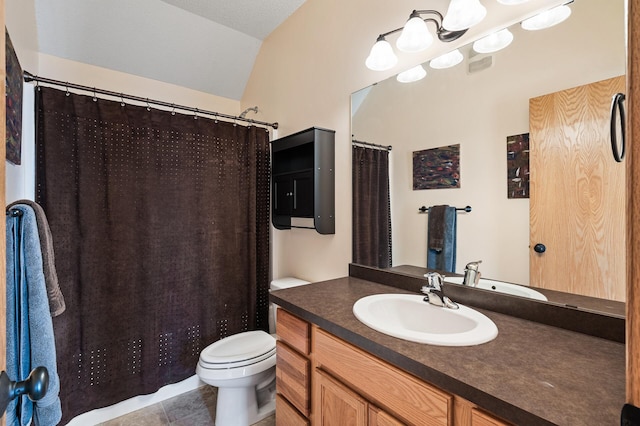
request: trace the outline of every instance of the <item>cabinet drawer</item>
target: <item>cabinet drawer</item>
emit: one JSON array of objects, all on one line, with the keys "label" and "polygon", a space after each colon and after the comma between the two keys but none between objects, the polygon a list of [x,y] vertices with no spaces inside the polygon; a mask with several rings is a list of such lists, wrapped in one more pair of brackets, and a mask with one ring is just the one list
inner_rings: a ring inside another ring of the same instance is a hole
[{"label": "cabinet drawer", "polygon": [[508,426],[509,424],[502,421],[481,411],[474,407],[471,411],[471,426]]},{"label": "cabinet drawer", "polygon": [[278,309],[276,319],[276,331],[279,338],[284,341],[290,346],[305,355],[309,355],[310,343],[309,345],[310,335],[310,325],[305,321],[293,315],[282,309]]},{"label": "cabinet drawer", "polygon": [[316,362],[318,366],[340,378],[353,389],[396,417],[410,424],[423,425],[449,425],[451,420],[453,397],[434,387],[426,384],[413,376],[383,361],[378,359],[319,329],[314,326],[313,331],[314,353]]},{"label": "cabinet drawer", "polygon": [[280,341],[277,341],[276,382],[277,392],[284,396],[287,400],[305,416],[309,416],[310,396],[310,361],[299,354]]},{"label": "cabinet drawer", "polygon": [[282,395],[278,394],[276,396],[276,426],[309,426],[309,420],[301,415]]}]

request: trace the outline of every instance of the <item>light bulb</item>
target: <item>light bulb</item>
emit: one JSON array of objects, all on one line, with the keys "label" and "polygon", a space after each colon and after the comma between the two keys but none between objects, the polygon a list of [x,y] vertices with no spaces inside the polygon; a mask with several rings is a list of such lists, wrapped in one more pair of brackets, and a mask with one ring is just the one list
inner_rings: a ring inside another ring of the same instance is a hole
[{"label": "light bulb", "polygon": [[423,19],[418,16],[409,19],[405,25],[400,36],[396,42],[396,47],[403,52],[413,53],[422,51],[428,48],[433,43],[433,37],[429,31],[426,24]]},{"label": "light bulb", "polygon": [[489,35],[478,40],[473,43],[473,50],[479,53],[490,53],[495,52],[504,48],[508,46],[513,40],[513,35],[507,28],[496,32]]},{"label": "light bulb", "polygon": [[398,61],[398,59],[393,50],[389,42],[388,42],[382,37],[380,37],[371,49],[370,53],[365,62],[367,68],[376,71],[384,71],[389,69],[396,65]]},{"label": "light bulb", "polygon": [[444,18],[442,25],[446,30],[453,31],[458,31],[470,28],[472,26],[477,24],[485,17],[487,12],[485,7],[481,4],[479,0],[451,0],[447,13]]},{"label": "light bulb", "polygon": [[525,20],[521,23],[522,28],[526,30],[539,30],[547,28],[560,23],[567,19],[571,14],[571,9],[566,5],[561,5],[541,13]]},{"label": "light bulb", "polygon": [[417,65],[417,66],[403,72],[397,75],[397,81],[404,83],[408,83],[417,81],[423,79],[427,74],[425,69],[421,65]]},{"label": "light bulb", "polygon": [[435,58],[430,61],[430,67],[436,69],[443,69],[452,67],[458,64],[463,61],[463,56],[461,52],[457,49],[448,53]]}]

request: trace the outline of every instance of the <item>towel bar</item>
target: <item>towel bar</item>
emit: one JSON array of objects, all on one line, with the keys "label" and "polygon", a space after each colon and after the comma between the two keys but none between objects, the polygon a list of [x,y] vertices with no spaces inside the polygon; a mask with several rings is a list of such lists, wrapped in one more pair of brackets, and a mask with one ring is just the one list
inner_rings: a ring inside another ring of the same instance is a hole
[{"label": "towel bar", "polygon": [[[467,206],[463,208],[456,208],[457,211],[461,211],[470,212],[472,211],[472,207],[471,206]],[[421,213],[428,213],[429,210],[430,209],[425,206],[422,206],[417,210]]]}]

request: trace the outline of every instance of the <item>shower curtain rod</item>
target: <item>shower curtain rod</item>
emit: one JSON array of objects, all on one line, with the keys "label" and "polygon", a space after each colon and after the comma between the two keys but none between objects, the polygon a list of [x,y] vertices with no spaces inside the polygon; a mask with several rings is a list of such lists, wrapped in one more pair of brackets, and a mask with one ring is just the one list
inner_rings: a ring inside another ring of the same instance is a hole
[{"label": "shower curtain rod", "polygon": [[358,144],[368,146],[386,150],[390,151],[392,150],[392,146],[391,145],[387,146],[380,145],[372,143],[361,141],[354,139],[352,139],[352,143],[354,144]]},{"label": "shower curtain rod", "polygon": [[38,76],[32,74],[24,70],[24,81],[29,82],[34,81],[38,83],[43,83],[81,90],[91,92],[95,95],[96,93],[116,97],[122,99],[126,99],[146,103],[147,105],[151,104],[168,107],[185,111],[193,112],[196,114],[203,114],[212,116],[219,118],[231,119],[237,121],[244,121],[253,124],[271,127],[274,129],[278,128],[278,122],[271,123],[260,121],[238,116],[234,116],[226,114],[189,107],[152,99],[139,97],[139,96],[125,94],[97,88],[70,83]]}]

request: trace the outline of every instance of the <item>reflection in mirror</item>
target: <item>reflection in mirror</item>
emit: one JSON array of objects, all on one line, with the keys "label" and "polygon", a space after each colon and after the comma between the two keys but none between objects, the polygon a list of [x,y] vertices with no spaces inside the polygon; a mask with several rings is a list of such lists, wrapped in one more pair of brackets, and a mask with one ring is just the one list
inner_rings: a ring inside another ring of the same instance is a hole
[{"label": "reflection in mirror", "polygon": [[[424,64],[428,76],[418,82],[402,84],[393,77],[362,90],[352,95],[352,133],[356,139],[376,144],[394,146],[390,158],[393,265],[427,266],[427,214],[418,213],[419,207],[446,204],[457,207],[472,206],[472,212],[457,214],[457,273],[463,274],[466,262],[482,259],[481,270],[483,277],[620,301],[624,300],[624,230],[621,238],[611,238],[612,228],[624,229],[624,208],[607,215],[595,226],[584,226],[585,215],[603,215],[601,194],[614,191],[602,177],[603,169],[612,167],[625,168],[613,161],[611,154],[596,158],[596,167],[588,166],[578,182],[568,181],[567,175],[551,176],[532,171],[532,194],[537,180],[543,188],[577,188],[579,199],[575,209],[558,208],[553,216],[571,218],[577,227],[558,238],[575,244],[569,254],[577,264],[594,263],[600,270],[586,275],[600,287],[595,293],[585,284],[586,278],[572,279],[578,273],[569,266],[536,282],[529,269],[540,255],[532,251],[535,243],[545,243],[547,259],[554,259],[554,238],[566,229],[559,230],[546,241],[530,241],[530,230],[530,208],[534,201],[527,198],[507,198],[507,137],[530,133],[529,99],[625,75],[625,18],[624,1],[578,0],[570,4],[573,13],[566,21],[554,27],[538,31],[525,31],[518,23],[510,28],[515,40],[505,49],[495,53],[477,54],[468,46],[460,48],[465,60],[452,68],[434,69]],[[412,152],[460,144],[460,188],[423,190],[413,190]],[[580,140],[588,137],[593,128],[577,121],[568,123],[562,132],[569,139]],[[596,251],[584,244],[591,240],[603,240],[609,251],[598,258]],[[577,160],[570,166],[578,169],[587,167]],[[597,121],[594,126],[608,128],[609,123]],[[564,104],[565,109],[577,108],[570,100]],[[538,217],[538,222],[553,220]],[[612,101],[608,93],[604,103]],[[609,147],[608,139],[600,142]]]}]

